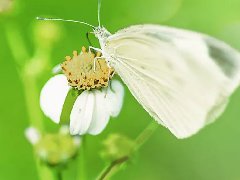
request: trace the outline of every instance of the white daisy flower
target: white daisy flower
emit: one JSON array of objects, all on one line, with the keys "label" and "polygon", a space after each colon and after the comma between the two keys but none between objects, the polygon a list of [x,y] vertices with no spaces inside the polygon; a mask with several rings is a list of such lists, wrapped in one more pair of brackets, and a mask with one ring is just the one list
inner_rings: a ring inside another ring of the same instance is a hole
[{"label": "white daisy flower", "polygon": [[42,134],[35,128],[34,127],[30,127],[25,130],[25,135],[28,140],[34,147],[36,154],[40,159],[49,164],[53,165],[57,165],[68,162],[70,160],[75,157],[81,144],[81,140],[79,136],[71,136],[69,135],[68,126],[64,125],[66,126],[61,126],[61,127],[57,133],[46,133],[46,132]]},{"label": "white daisy flower", "polygon": [[111,80],[111,83],[107,83],[112,77],[114,71],[107,66],[105,60],[101,59],[96,60],[93,53],[87,52],[84,48],[82,52],[79,56],[75,51],[73,59],[66,57],[67,60],[62,64],[63,74],[56,75],[48,80],[41,91],[40,98],[40,106],[45,114],[56,123],[60,123],[61,116],[65,101],[69,92],[73,88],[78,89],[80,93],[73,104],[69,117],[70,121],[70,133],[73,135],[80,135],[89,134],[96,135],[102,132],[107,125],[111,117],[117,117],[120,112],[123,103],[124,89],[122,84],[116,80]]}]

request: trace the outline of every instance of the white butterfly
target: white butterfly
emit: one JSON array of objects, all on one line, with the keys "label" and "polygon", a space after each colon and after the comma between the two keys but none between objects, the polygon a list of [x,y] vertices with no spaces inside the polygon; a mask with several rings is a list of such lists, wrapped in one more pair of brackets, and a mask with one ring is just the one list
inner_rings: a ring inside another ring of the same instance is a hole
[{"label": "white butterfly", "polygon": [[[115,70],[125,83],[133,95],[149,114],[159,123],[167,128],[178,138],[185,138],[194,134],[207,124],[214,121],[224,110],[228,102],[229,97],[239,85],[240,81],[240,56],[239,52],[223,42],[203,34],[159,25],[135,25],[119,31],[113,35],[100,25],[100,4],[99,2],[98,18],[99,26],[95,27],[84,22],[74,21],[92,26],[95,35],[98,39],[101,47],[100,51],[110,66],[114,68]],[[43,20],[63,20],[61,19],[49,19],[43,18]],[[74,20],[64,20],[68,22]]]}]

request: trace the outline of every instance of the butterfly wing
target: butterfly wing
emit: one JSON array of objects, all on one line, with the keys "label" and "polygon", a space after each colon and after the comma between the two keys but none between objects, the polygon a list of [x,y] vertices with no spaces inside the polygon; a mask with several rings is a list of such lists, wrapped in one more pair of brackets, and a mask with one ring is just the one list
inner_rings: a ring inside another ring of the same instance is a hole
[{"label": "butterfly wing", "polygon": [[126,84],[133,95],[150,115],[158,122],[169,129],[177,138],[185,138],[194,134],[207,124],[213,121],[222,113],[226,106],[229,97],[237,87],[240,81],[240,56],[238,52],[224,43],[211,37],[194,32],[155,25],[139,25],[127,28],[120,31],[108,38],[104,47],[102,47],[107,57],[111,57],[109,61]]}]

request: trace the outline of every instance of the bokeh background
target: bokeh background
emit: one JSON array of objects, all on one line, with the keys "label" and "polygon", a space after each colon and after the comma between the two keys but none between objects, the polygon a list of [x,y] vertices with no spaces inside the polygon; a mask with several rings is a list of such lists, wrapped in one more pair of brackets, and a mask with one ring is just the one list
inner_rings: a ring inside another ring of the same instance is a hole
[{"label": "bokeh background", "polygon": [[[45,45],[47,40],[41,37],[40,29],[35,30],[40,24],[49,22],[37,22],[35,16],[59,17],[85,21],[92,24],[97,25],[97,0],[70,0],[66,1],[48,0],[0,0],[0,61],[1,73],[0,82],[1,86],[0,93],[0,179],[7,180],[15,180],[22,179],[27,180],[38,179],[34,161],[32,147],[24,136],[24,131],[29,125],[30,117],[27,106],[26,99],[32,102],[37,100],[27,98],[26,88],[31,93],[32,84],[27,82],[23,83],[19,68],[22,64],[17,64],[13,48],[9,48],[10,41],[15,44],[17,55],[22,52],[23,41],[30,56],[33,55],[38,46]],[[239,108],[240,100],[240,88],[231,98],[229,105],[224,113],[215,123],[210,125],[191,138],[183,140],[177,140],[166,128],[160,127],[148,142],[140,149],[138,154],[125,169],[116,174],[113,178],[117,180],[126,179],[131,179],[143,180],[147,179],[180,180],[236,180],[240,179],[240,118],[240,112]],[[223,40],[240,50],[240,0],[123,0],[119,1],[103,0],[101,17],[103,25],[112,33],[122,28],[133,24],[152,23],[161,24],[203,32]],[[134,139],[152,119],[141,107],[126,88],[125,102],[120,116],[112,120],[105,131],[100,136],[87,136],[87,161],[88,179],[94,179],[102,169],[105,163],[99,155],[102,147],[102,141],[111,133],[122,133]],[[59,29],[53,36],[57,36],[54,44],[52,42],[48,65],[44,70],[44,74],[37,78],[37,92],[39,92],[44,83],[51,75],[51,67],[61,62],[66,55],[71,55],[73,50],[78,50],[84,45],[88,45],[85,36],[86,32],[92,30],[87,27],[78,24],[63,22],[50,22],[57,25]],[[56,131],[58,127],[47,118],[43,118],[44,124],[49,131]],[[64,174],[64,179],[74,179],[75,174],[67,170]],[[37,71],[38,65],[31,68],[33,72]],[[34,108],[38,111],[40,107],[35,104]],[[96,44],[96,40],[91,36],[92,41]],[[44,34],[49,33],[45,28]]]}]

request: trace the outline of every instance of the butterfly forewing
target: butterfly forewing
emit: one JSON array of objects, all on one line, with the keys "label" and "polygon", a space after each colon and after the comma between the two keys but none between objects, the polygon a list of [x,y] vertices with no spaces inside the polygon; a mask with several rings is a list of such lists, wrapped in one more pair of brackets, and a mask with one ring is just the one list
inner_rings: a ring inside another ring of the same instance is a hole
[{"label": "butterfly forewing", "polygon": [[193,32],[155,25],[141,25],[134,26],[124,29],[109,37],[104,48],[105,52],[113,58],[110,60],[116,71],[127,85],[134,96],[139,102],[150,114],[153,118],[166,127],[176,136],[180,138],[188,137],[195,133],[207,123],[216,119],[223,111],[228,101],[229,97],[239,84],[240,76],[240,56],[238,52],[222,42],[210,37]]}]

